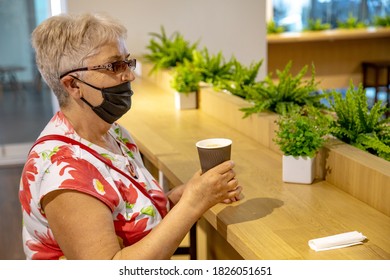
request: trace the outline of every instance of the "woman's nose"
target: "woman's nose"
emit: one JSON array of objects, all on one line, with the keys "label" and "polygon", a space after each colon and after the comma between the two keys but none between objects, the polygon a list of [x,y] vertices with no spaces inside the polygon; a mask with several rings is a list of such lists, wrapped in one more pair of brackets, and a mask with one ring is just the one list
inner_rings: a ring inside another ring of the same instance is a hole
[{"label": "woman's nose", "polygon": [[125,81],[134,81],[135,79],[135,75],[133,70],[132,70],[128,67],[122,74],[122,80]]}]

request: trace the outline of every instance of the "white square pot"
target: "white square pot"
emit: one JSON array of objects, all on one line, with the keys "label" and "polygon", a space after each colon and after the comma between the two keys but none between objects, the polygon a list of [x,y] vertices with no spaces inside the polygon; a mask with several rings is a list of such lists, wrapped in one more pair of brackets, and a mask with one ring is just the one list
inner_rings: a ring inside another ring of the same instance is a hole
[{"label": "white square pot", "polygon": [[184,93],[175,92],[175,105],[176,109],[180,110],[189,109],[196,109],[197,107],[197,94],[196,92]]},{"label": "white square pot", "polygon": [[313,182],[314,178],[315,156],[314,158],[304,157],[299,157],[287,156],[283,155],[283,181],[290,183],[310,184]]}]

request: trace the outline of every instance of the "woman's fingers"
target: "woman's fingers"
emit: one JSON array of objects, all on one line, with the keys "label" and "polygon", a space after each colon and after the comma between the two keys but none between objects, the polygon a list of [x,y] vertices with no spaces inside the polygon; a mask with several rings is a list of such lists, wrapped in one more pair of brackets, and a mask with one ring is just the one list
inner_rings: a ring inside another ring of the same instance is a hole
[{"label": "woman's fingers", "polygon": [[229,191],[227,195],[229,197],[225,199],[224,198],[223,203],[224,203],[228,204],[240,200],[240,196],[242,189],[242,187],[240,186],[238,186],[234,189]]},{"label": "woman's fingers", "polygon": [[220,175],[224,178],[224,179],[227,183],[228,182],[234,179],[236,175],[235,171],[232,169],[230,169],[230,170],[223,174]]},{"label": "woman's fingers", "polygon": [[235,186],[237,187],[233,189],[228,192],[228,194],[229,198],[236,197],[236,198],[239,197],[240,194],[242,190],[242,187],[240,186]]},{"label": "woman's fingers", "polygon": [[192,200],[201,201],[208,207],[210,207],[220,202],[230,203],[239,200],[240,193],[242,188],[238,186],[238,182],[235,171],[233,170],[234,162],[229,160],[217,166],[202,174],[199,171],[194,174],[188,185],[191,186],[188,192],[193,198]]},{"label": "woman's fingers", "polygon": [[234,168],[235,165],[233,161],[229,160],[228,160],[216,166],[209,170],[211,171],[211,170],[220,174],[224,174],[230,170]]},{"label": "woman's fingers", "polygon": [[235,188],[227,192],[227,194],[226,194],[228,198],[223,201],[226,203],[230,203],[235,202],[240,200],[242,196],[241,197],[242,187],[240,186],[236,186]]}]

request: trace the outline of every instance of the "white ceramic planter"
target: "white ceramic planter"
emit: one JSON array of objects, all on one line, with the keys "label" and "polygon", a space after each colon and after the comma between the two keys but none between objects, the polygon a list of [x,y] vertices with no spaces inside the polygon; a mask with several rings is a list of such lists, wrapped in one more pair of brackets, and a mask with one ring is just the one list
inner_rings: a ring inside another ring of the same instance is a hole
[{"label": "white ceramic planter", "polygon": [[192,109],[196,109],[197,107],[197,94],[196,92],[192,92],[184,94],[184,93],[175,92],[175,105],[176,109],[181,110]]},{"label": "white ceramic planter", "polygon": [[299,157],[287,156],[283,155],[283,181],[290,183],[311,184],[314,179],[314,174],[315,158],[303,157]]}]

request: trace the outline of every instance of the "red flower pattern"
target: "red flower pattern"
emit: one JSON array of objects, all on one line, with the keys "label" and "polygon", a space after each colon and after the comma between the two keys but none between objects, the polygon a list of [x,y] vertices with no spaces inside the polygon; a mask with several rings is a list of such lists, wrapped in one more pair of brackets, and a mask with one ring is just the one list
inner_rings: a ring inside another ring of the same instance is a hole
[{"label": "red flower pattern", "polygon": [[[125,247],[137,242],[149,233],[158,223],[161,219],[142,214],[141,209],[143,205],[150,205],[150,201],[140,194],[134,185],[118,175],[113,176],[115,187],[110,184],[95,166],[99,166],[96,162],[79,158],[75,156],[71,145],[62,145],[51,150],[40,157],[35,151],[30,154],[23,171],[19,195],[24,212],[24,226],[35,233],[28,237],[25,245],[28,249],[28,258],[35,259],[55,259],[64,258],[63,254],[46,224],[39,222],[33,214],[32,207],[38,205],[40,197],[35,198],[29,189],[39,188],[36,174],[45,172],[42,163],[49,158],[54,167],[58,166],[58,181],[54,181],[54,173],[50,174],[49,180],[53,180],[53,184],[58,184],[59,188],[76,189],[95,196],[109,206],[113,212],[120,213],[112,220],[119,240]],[[60,111],[52,119],[48,127],[42,134],[63,134],[72,136],[76,134],[72,126]],[[141,187],[147,189],[156,206],[161,210],[164,217],[167,212],[167,200],[162,189],[157,182],[153,181],[156,186],[148,185],[148,181],[140,183]],[[138,156],[138,147],[127,139],[118,139],[135,155],[128,153],[130,157]],[[126,202],[127,206],[131,205],[133,212],[129,214],[122,204],[118,204],[121,200]],[[120,135],[127,133],[117,124],[113,129]],[[144,174],[152,180],[151,176],[146,173]],[[38,204],[31,202],[37,200]],[[55,168],[49,171],[55,172]],[[40,218],[46,218],[43,214]],[[41,143],[43,146],[48,143]]]},{"label": "red flower pattern", "polygon": [[125,201],[126,202],[130,204],[135,204],[138,197],[138,193],[132,184],[131,184],[127,186],[120,180],[119,181],[115,181],[115,183],[122,197]]},{"label": "red flower pattern", "polygon": [[132,152],[137,152],[137,148],[138,149],[136,145],[130,142],[126,142],[125,144],[128,149]]},{"label": "red flower pattern", "polygon": [[114,221],[115,230],[117,235],[123,240],[123,246],[129,246],[137,242],[147,235],[151,230],[145,230],[147,225],[148,219],[147,217],[136,220],[139,215],[139,211],[131,216],[130,220],[126,220],[122,214],[117,214],[117,220]]},{"label": "red flower pattern", "polygon": [[165,217],[168,211],[166,206],[168,201],[166,196],[162,190],[161,186],[160,186],[156,180],[152,180],[155,184],[161,190],[152,189],[148,191],[148,192],[157,205],[158,209],[160,209],[161,213],[162,216]]},{"label": "red flower pattern", "polygon": [[21,184],[22,182],[22,190],[19,191],[19,199],[21,203],[22,209],[28,213],[30,215],[31,211],[31,207],[30,204],[32,196],[31,195],[30,186],[30,182],[34,182],[35,181],[35,177],[38,173],[38,170],[35,165],[36,159],[40,157],[39,156],[34,150],[29,156],[23,170],[22,175]]},{"label": "red flower pattern", "polygon": [[61,169],[60,174],[61,175],[65,174],[66,169],[71,169],[67,172],[74,178],[64,180],[61,184],[60,188],[80,190],[92,195],[96,196],[103,201],[113,210],[119,203],[119,197],[115,191],[98,170],[95,166],[88,161],[80,158],[68,157],[73,153],[69,146],[61,146],[56,154],[51,157],[52,163],[56,162],[58,165],[64,163],[68,164]]},{"label": "red flower pattern", "polygon": [[69,135],[74,134],[74,129],[71,124],[65,117],[61,111],[60,111],[52,118],[51,122],[57,127],[61,126],[65,126],[67,128],[67,132],[66,130],[65,135]]},{"label": "red flower pattern", "polygon": [[49,229],[47,229],[47,233],[46,234],[35,231],[35,234],[38,239],[38,241],[28,240],[26,243],[27,247],[31,250],[35,252],[32,257],[33,260],[53,260],[57,259],[57,260],[64,257],[63,253],[60,249],[57,242],[54,239],[54,238]]}]

